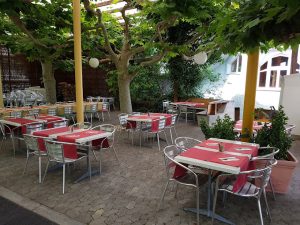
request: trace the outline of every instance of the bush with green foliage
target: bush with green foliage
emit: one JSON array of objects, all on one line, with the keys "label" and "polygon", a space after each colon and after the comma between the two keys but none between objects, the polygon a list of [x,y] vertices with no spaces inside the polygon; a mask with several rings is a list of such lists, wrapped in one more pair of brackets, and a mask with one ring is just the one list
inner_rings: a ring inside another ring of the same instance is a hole
[{"label": "bush with green foliage", "polygon": [[217,118],[216,122],[211,126],[209,126],[208,122],[204,119],[203,118],[200,122],[200,127],[206,139],[211,138],[217,138],[231,140],[235,140],[235,134],[233,130],[234,128],[234,121],[226,114],[223,119]]},{"label": "bush with green foliage", "polygon": [[[278,148],[280,150],[278,154],[274,156],[276,159],[287,160],[288,160],[288,151],[292,144],[292,139],[286,131],[285,129],[285,125],[287,125],[288,118],[285,113],[282,106],[280,106],[278,112],[272,117],[271,122],[271,126],[269,126],[265,125],[262,129],[257,132],[257,136],[255,137],[254,141],[262,147],[264,147],[269,146]],[[261,153],[264,154],[264,152]]]}]

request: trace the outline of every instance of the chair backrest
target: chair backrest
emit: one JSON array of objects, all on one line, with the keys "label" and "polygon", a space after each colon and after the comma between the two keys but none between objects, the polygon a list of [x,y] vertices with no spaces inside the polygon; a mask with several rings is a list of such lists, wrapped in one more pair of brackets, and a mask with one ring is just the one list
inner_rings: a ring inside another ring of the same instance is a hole
[{"label": "chair backrest", "polygon": [[26,126],[26,134],[31,134],[35,131],[43,130],[43,128],[44,124],[39,122],[36,122],[32,123],[23,125]]},{"label": "chair backrest", "polygon": [[45,144],[48,156],[50,161],[53,161],[60,162],[64,163],[65,160],[64,155],[64,151],[63,144],[62,142],[58,142],[50,140],[45,140]]},{"label": "chair backrest", "polygon": [[66,118],[65,120],[55,121],[48,123],[47,124],[47,125],[52,124],[53,126],[53,128],[62,127],[67,127],[68,125],[68,121]]},{"label": "chair backrest", "polygon": [[91,129],[92,128],[92,124],[89,122],[84,122],[82,123],[76,123],[70,126],[71,130],[75,129],[73,128],[86,129]]},{"label": "chair backrest", "polygon": [[259,156],[254,157],[253,156],[251,160],[253,161],[258,160],[269,159],[273,159],[275,155],[279,152],[279,149],[275,147],[260,147],[259,150]]},{"label": "chair backrest", "polygon": [[20,111],[12,111],[10,114],[11,117],[20,118],[22,117],[22,112]]},{"label": "chair backrest", "polygon": [[123,125],[127,125],[127,119],[129,115],[126,113],[122,113],[118,115],[120,125],[125,126]]},{"label": "chair backrest", "polygon": [[167,108],[167,107],[170,103],[170,101],[166,100],[164,100],[162,104],[163,104],[163,109]]},{"label": "chair backrest", "polygon": [[89,109],[85,111],[93,112],[97,112],[97,103],[93,103],[93,104],[86,105],[86,108]]},{"label": "chair backrest", "polygon": [[28,115],[31,116],[38,116],[40,111],[40,109],[30,109],[32,110],[28,110]]},{"label": "chair backrest", "polygon": [[65,115],[72,114],[73,114],[73,107],[71,106],[65,106],[64,109],[64,113]]},{"label": "chair backrest", "polygon": [[102,105],[102,111],[109,111],[110,109],[110,104],[107,102],[103,102]]},{"label": "chair backrest", "polygon": [[164,117],[165,118],[160,118],[159,121],[158,128],[159,130],[163,130],[165,127],[166,122],[166,118]]},{"label": "chair backrest", "polygon": [[99,125],[92,128],[92,130],[99,130],[107,132],[109,132],[113,135],[103,138],[100,144],[101,149],[102,148],[104,148],[105,144],[105,140],[109,141],[108,142],[108,146],[112,147],[114,143],[114,136],[116,131],[116,127],[114,125],[110,124],[101,124],[103,125]]},{"label": "chair backrest", "polygon": [[48,108],[47,113],[49,115],[56,116],[57,114],[57,108]]},{"label": "chair backrest", "polygon": [[179,155],[181,152],[181,151],[177,146],[173,145],[168,145],[170,146],[166,146],[163,151],[164,153],[165,164],[167,175],[169,179],[173,177],[174,175],[176,165],[177,166],[179,166],[186,170],[188,172],[190,172],[196,176],[196,175],[192,170],[187,167],[176,161],[175,162],[175,157]]},{"label": "chair backrest", "polygon": [[171,126],[174,126],[176,124],[176,120],[178,115],[177,114],[173,114],[175,115],[172,115],[171,122]]},{"label": "chair backrest", "polygon": [[172,104],[168,104],[166,107],[166,111],[169,113],[175,114],[173,113],[178,113],[178,109],[177,105]]},{"label": "chair backrest", "polygon": [[182,113],[188,112],[188,106],[184,105],[179,105],[179,111]]},{"label": "chair backrest", "polygon": [[36,136],[31,135],[27,134],[23,134],[24,141],[26,145],[27,149],[35,151],[39,153],[40,153],[38,142],[38,140]]},{"label": "chair backrest", "polygon": [[177,147],[183,151],[185,151],[190,148],[191,148],[200,143],[202,142],[200,140],[189,137],[177,137],[174,142]]}]

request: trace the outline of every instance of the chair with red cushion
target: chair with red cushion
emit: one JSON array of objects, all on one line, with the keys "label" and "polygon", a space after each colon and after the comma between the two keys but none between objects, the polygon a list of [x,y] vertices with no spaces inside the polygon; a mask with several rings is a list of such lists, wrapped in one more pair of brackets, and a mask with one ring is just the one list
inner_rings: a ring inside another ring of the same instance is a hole
[{"label": "chair with red cushion", "polygon": [[[64,146],[74,146],[78,149],[82,147],[84,147],[85,148],[89,146],[82,144],[78,144],[66,142],[61,142],[50,140],[45,139],[45,144],[48,156],[48,160],[44,175],[42,182],[44,182],[48,169],[50,162],[54,162],[57,163],[62,164],[63,168],[63,187],[62,191],[64,195],[65,189],[65,166],[68,164],[74,163],[80,160],[87,158],[89,156],[85,153],[81,152],[78,151],[78,157],[76,158],[69,158],[65,157],[64,150]],[[91,168],[89,163],[89,171],[91,171]]]},{"label": "chair with red cushion", "polygon": [[[92,128],[92,130],[98,130],[111,133],[111,135],[102,139],[98,142],[94,142],[92,147],[94,156],[97,161],[99,161],[99,169],[101,175],[101,151],[109,149],[109,150],[112,149],[114,153],[115,157],[119,164],[120,164],[120,162],[118,158],[116,150],[114,146],[114,140],[115,136],[116,128],[114,125],[110,124],[101,124],[103,125],[99,125]],[[99,152],[99,156],[97,158],[96,152]]]}]

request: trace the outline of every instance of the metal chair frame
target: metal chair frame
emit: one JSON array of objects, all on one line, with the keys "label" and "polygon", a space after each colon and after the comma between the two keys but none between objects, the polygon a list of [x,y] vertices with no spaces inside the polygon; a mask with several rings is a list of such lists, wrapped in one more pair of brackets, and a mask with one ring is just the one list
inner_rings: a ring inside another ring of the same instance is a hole
[{"label": "metal chair frame", "polygon": [[[213,202],[212,225],[215,217],[215,212],[217,200],[218,192],[221,191],[232,194],[237,196],[250,198],[252,197],[256,199],[257,201],[260,218],[261,224],[262,225],[264,224],[263,219],[261,207],[261,203],[260,199],[262,194],[263,194],[268,214],[271,220],[270,210],[267,201],[265,189],[269,181],[270,176],[272,168],[272,166],[276,165],[277,161],[274,159],[272,159],[272,164],[261,169],[252,170],[240,172],[238,175],[230,174],[222,174],[217,177],[216,182],[214,198]],[[234,192],[232,190],[234,179],[228,179],[230,178],[235,178],[239,175],[248,175],[248,179],[260,179],[261,182],[259,187],[255,185],[250,182],[246,182],[238,191]],[[228,185],[224,182],[221,184],[224,180],[228,180],[232,180]]]},{"label": "metal chair frame", "polygon": [[[135,129],[130,121],[127,121],[128,116],[130,115],[126,113],[122,113],[118,115],[119,122],[121,131],[123,130],[127,131],[128,135],[128,139],[129,137],[129,133],[131,133],[132,145],[133,143],[133,133],[135,130]],[[129,129],[128,127],[129,125]]]},{"label": "metal chair frame", "polygon": [[[196,194],[196,203],[197,211],[199,211],[199,182],[199,178],[197,174],[194,171],[180,163],[176,161],[175,160],[174,158],[181,153],[181,149],[174,145],[170,145],[165,147],[163,151],[164,155],[165,166],[167,177],[167,182],[165,186],[158,206],[158,210],[159,210],[164,200],[165,194],[169,185],[170,182],[174,182],[176,183],[176,187],[175,198],[177,195],[177,185],[182,185],[191,187],[195,188]],[[185,174],[184,178],[190,178],[194,181],[194,183],[190,182],[184,182],[183,178],[175,178],[173,177],[175,166],[179,166],[187,171],[186,176]],[[197,225],[199,225],[199,213],[197,213]]]},{"label": "metal chair frame", "polygon": [[183,114],[185,114],[185,120],[187,124],[188,113],[189,114],[193,114],[193,119],[195,122],[195,110],[185,105],[179,105],[179,110],[178,121],[180,117]]},{"label": "metal chair frame", "polygon": [[73,111],[73,107],[71,106],[65,106],[64,109],[64,117],[68,119],[71,119],[74,124],[75,124],[75,121],[74,116],[76,115]]},{"label": "metal chair frame", "polygon": [[[152,134],[156,135],[157,139],[158,147],[159,152],[161,150],[160,145],[160,138],[159,134],[162,132],[164,133],[167,144],[168,146],[168,142],[165,130],[166,118],[159,118],[161,119],[156,119],[151,121],[151,122],[146,123],[142,123],[140,129],[142,133]],[[153,122],[158,121],[158,130],[156,131],[152,131]],[[140,137],[140,148],[141,146],[141,135]],[[137,124],[137,130],[138,128],[138,122]]]},{"label": "metal chair frame", "polygon": [[47,156],[47,152],[44,152],[39,149],[38,140],[38,138],[42,138],[44,137],[39,137],[28,134],[24,134],[23,137],[26,145],[27,153],[26,161],[23,173],[23,176],[26,172],[30,156],[38,156],[38,164],[39,176],[38,174],[39,179],[38,180],[40,184],[42,180],[41,164],[41,161],[42,157],[46,157]]},{"label": "metal chair frame", "polygon": [[[88,157],[88,154],[85,154],[81,152],[77,153],[81,155],[77,159],[73,159],[67,158],[64,155],[64,150],[63,146],[66,145],[74,145],[78,148],[85,147],[89,147],[89,145],[72,143],[66,142],[60,142],[47,139],[45,139],[45,144],[47,151],[48,156],[48,160],[42,182],[44,182],[44,180],[46,176],[50,162],[54,162],[62,164],[63,168],[63,183],[62,192],[64,195],[65,191],[65,165],[72,163],[74,163],[80,160]],[[90,163],[88,163],[89,169],[89,171],[91,171],[91,167]]]},{"label": "metal chair frame", "polygon": [[92,124],[89,122],[84,122],[82,123],[76,123],[71,125],[70,128],[72,130],[74,130],[74,128],[84,129],[88,129],[88,130],[92,128]]},{"label": "metal chair frame", "polygon": [[[89,121],[88,116],[89,114],[90,116],[90,118],[91,124],[94,116],[95,115],[99,116],[97,117],[100,118],[99,115],[98,111],[97,106],[98,103],[96,102],[89,105],[85,105],[87,106],[84,108],[86,108],[84,113],[87,121]],[[90,107],[90,109],[86,109],[89,107]]]},{"label": "metal chair frame", "polygon": [[[93,154],[96,160],[99,161],[99,170],[101,175],[101,168],[102,170],[101,163],[101,152],[102,150],[111,149],[113,150],[115,157],[119,164],[120,164],[119,158],[118,158],[116,150],[114,146],[114,144],[116,128],[114,125],[110,124],[103,124],[91,128],[91,130],[99,130],[111,133],[111,136],[110,136],[103,138],[99,146],[92,146]],[[105,142],[108,142],[108,147],[106,147],[104,146]],[[96,152],[97,151],[99,151],[99,156],[97,159]]]},{"label": "metal chair frame", "polygon": [[183,151],[185,151],[190,148],[194,147],[196,144],[200,144],[202,142],[199,140],[194,138],[188,137],[177,137],[175,140],[175,145]]},{"label": "metal chair frame", "polygon": [[171,141],[172,145],[174,143],[173,136],[173,135],[172,128],[173,130],[176,138],[178,135],[177,136],[176,126],[177,116],[178,116],[177,114],[173,114],[171,120],[171,124],[167,126],[165,126],[165,129],[169,129]]}]

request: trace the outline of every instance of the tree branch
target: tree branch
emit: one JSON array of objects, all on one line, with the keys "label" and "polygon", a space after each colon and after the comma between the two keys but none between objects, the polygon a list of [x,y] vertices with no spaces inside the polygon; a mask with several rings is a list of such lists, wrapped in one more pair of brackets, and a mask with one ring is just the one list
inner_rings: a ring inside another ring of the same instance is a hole
[{"label": "tree branch", "polygon": [[132,7],[131,6],[130,4],[131,2],[130,0],[126,0],[126,3],[128,4],[124,5],[124,6],[120,11],[122,15],[122,17],[124,21],[124,43],[122,49],[122,50],[126,50],[125,51],[130,49],[129,38],[130,40],[129,27],[129,19],[126,15],[126,10]]},{"label": "tree branch", "polygon": [[110,44],[108,35],[107,30],[102,20],[102,13],[100,9],[97,9],[96,11],[90,6],[90,2],[89,0],[85,0],[83,1],[85,9],[90,13],[98,18],[98,22],[99,28],[101,28],[103,36],[104,36],[105,43],[105,47],[108,52],[111,56],[113,60],[116,60],[118,57],[116,53],[113,50]]},{"label": "tree branch", "polygon": [[25,25],[21,20],[19,14],[18,15],[15,11],[13,14],[9,13],[8,16],[13,23],[23,32],[24,32],[33,43],[40,47],[48,49],[50,48],[44,44],[34,37],[32,33],[27,29]]},{"label": "tree branch", "polygon": [[155,63],[159,61],[166,55],[167,51],[168,50],[165,50],[163,51],[158,54],[151,57],[140,63],[141,66],[147,66]]}]

